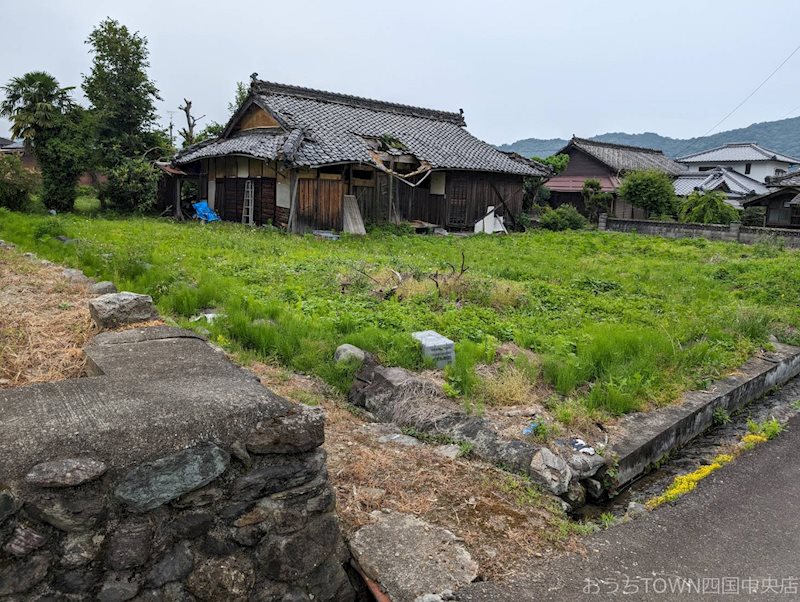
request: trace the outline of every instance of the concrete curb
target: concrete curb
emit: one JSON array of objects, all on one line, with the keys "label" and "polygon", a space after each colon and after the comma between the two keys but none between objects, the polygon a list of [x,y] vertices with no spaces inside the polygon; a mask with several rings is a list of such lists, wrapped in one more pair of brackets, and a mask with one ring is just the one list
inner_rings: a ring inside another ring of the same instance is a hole
[{"label": "concrete curb", "polygon": [[776,343],[776,352],[763,352],[745,363],[734,375],[716,382],[707,390],[686,393],[682,404],[627,416],[617,428],[616,440],[610,444],[608,457],[616,458],[616,473],[606,472],[612,483],[612,489],[618,490],[632,481],[676,448],[681,447],[713,425],[715,411],[720,408],[732,413],[764,395],[771,389],[786,382],[800,373],[800,348]]}]

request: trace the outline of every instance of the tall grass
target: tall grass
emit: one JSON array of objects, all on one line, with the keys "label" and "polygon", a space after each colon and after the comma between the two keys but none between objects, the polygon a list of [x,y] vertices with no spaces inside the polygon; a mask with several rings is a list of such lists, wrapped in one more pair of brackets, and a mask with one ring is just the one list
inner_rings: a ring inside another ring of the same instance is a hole
[{"label": "tall grass", "polygon": [[590,386],[585,402],[589,408],[599,408],[617,415],[639,410],[648,399],[660,397],[665,372],[673,370],[677,364],[680,353],[669,336],[653,329],[637,328],[615,324],[599,324],[586,328],[584,341],[578,343],[575,354],[565,357],[550,355],[545,358],[544,375],[559,393],[566,395],[573,393],[579,387],[586,384]]},{"label": "tall grass", "polygon": [[[292,368],[319,375],[341,389],[345,371],[332,361],[336,345],[349,341],[375,354],[383,363],[417,369],[426,366],[410,333],[431,328],[456,341],[458,362],[445,373],[451,393],[470,396],[478,389],[475,365],[487,361],[486,349],[496,342],[512,341],[543,356],[542,377],[563,395],[580,400],[587,411],[621,412],[674,399],[680,391],[708,382],[741,363],[774,333],[785,342],[800,342],[800,274],[797,251],[770,247],[612,235],[594,232],[549,233],[456,239],[377,232],[364,238],[344,237],[336,243],[229,224],[200,225],[145,218],[59,216],[57,229],[49,216],[0,211],[0,237],[48,259],[84,269],[91,276],[114,281],[120,289],[152,294],[163,313],[184,319],[209,306],[229,315],[209,328],[213,335]],[[398,270],[425,285],[390,298],[378,294],[356,267],[370,275]],[[453,294],[436,294],[427,283],[432,273],[449,274],[464,252],[468,271]],[[78,241],[65,245],[54,237],[63,234]]]}]

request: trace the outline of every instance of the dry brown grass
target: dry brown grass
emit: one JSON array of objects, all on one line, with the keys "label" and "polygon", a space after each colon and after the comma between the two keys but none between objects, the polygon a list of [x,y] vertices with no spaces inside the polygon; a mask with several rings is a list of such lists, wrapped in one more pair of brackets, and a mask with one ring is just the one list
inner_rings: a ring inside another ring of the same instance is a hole
[{"label": "dry brown grass", "polygon": [[80,376],[84,366],[82,348],[91,334],[92,327],[87,305],[89,294],[86,285],[71,283],[62,277],[62,267],[42,264],[13,250],[1,249],[0,254],[0,356],[0,387],[5,388],[40,382],[60,380]]},{"label": "dry brown grass", "polygon": [[370,435],[358,429],[365,422],[352,413],[344,403],[315,379],[293,374],[278,366],[255,362],[248,367],[261,377],[263,383],[277,393],[298,401],[310,398],[317,400],[327,413],[325,449],[328,453],[328,468],[337,493],[337,511],[347,536],[370,521],[369,512],[385,508],[413,514],[452,531],[463,540],[480,566],[480,576],[485,579],[501,579],[524,569],[533,556],[548,556],[566,549],[577,550],[581,548],[575,536],[564,531],[563,517],[550,498],[529,485],[522,479],[482,462],[464,459],[449,460],[439,456],[431,445],[408,447],[379,443]]},{"label": "dry brown grass", "polygon": [[[88,309],[88,301],[91,297],[88,285],[71,282],[63,277],[63,267],[52,264],[43,264],[14,250],[0,248],[0,388],[7,388],[42,382],[49,382],[82,376],[85,364],[83,348],[88,340],[95,332]],[[121,326],[117,331],[164,324],[159,320]]]},{"label": "dry brown grass", "polygon": [[517,282],[509,281],[498,281],[492,284],[489,294],[489,304],[496,309],[501,310],[508,307],[519,307],[524,303],[526,292],[524,287]]}]

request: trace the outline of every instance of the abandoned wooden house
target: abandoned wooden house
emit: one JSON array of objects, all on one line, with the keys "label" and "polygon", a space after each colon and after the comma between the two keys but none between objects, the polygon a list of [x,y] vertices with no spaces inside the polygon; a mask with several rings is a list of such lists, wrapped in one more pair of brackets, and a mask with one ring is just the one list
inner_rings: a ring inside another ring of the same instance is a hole
[{"label": "abandoned wooden house", "polygon": [[623,176],[628,172],[653,169],[675,176],[686,171],[685,167],[665,156],[661,150],[601,142],[573,137],[559,153],[569,155],[569,161],[565,171],[549,179],[546,185],[551,192],[551,204],[556,207],[563,204],[570,204],[583,213],[586,213],[582,192],[584,182],[588,179],[599,180],[601,187],[601,191],[614,194],[609,213],[619,218],[632,219],[641,219],[647,217],[644,210],[634,207],[616,195]]},{"label": "abandoned wooden house", "polygon": [[744,207],[765,207],[764,226],[780,228],[800,228],[800,172],[792,172],[783,176],[768,178],[766,184],[768,192],[758,197],[743,202]]},{"label": "abandoned wooden house", "polygon": [[207,200],[223,219],[258,224],[274,223],[298,231],[311,228],[343,230],[348,212],[358,211],[363,221],[376,223],[416,220],[449,228],[471,228],[492,206],[512,224],[522,211],[523,178],[549,176],[548,167],[501,152],[466,132],[463,112],[447,112],[262,81],[253,78],[248,97],[217,138],[181,150],[172,163],[184,177],[197,181],[199,198]]}]

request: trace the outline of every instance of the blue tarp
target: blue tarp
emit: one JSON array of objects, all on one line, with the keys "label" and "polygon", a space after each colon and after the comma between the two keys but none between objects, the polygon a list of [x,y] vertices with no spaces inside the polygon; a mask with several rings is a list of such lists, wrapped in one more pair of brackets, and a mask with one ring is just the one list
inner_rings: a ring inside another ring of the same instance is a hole
[{"label": "blue tarp", "polygon": [[197,219],[203,220],[207,222],[212,222],[220,220],[219,216],[208,205],[207,201],[203,200],[192,204],[193,207],[196,213],[194,217]]}]

